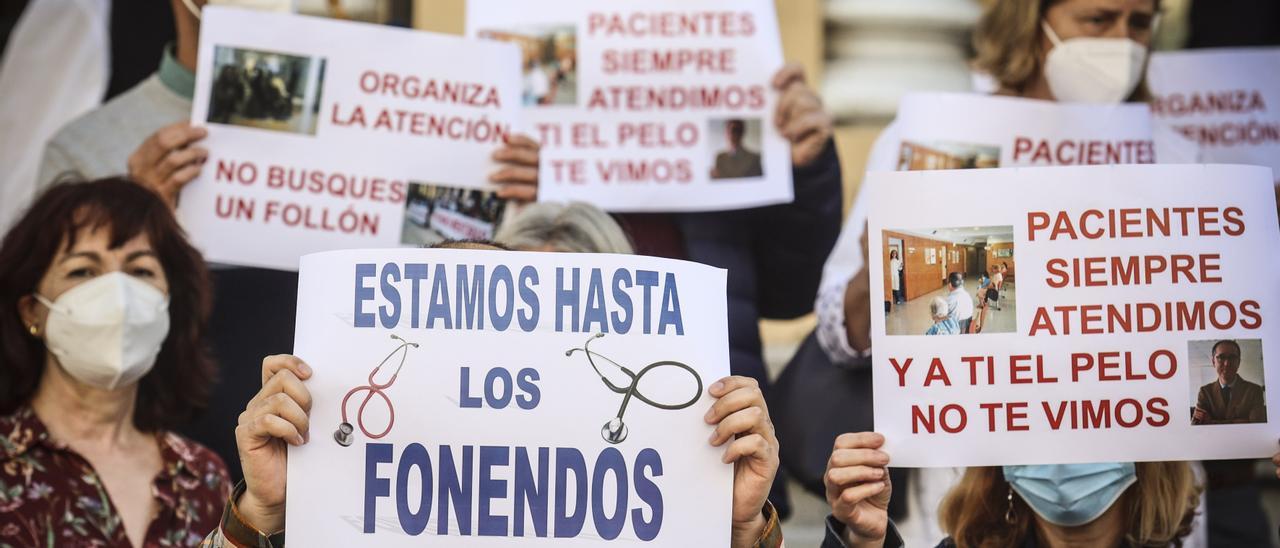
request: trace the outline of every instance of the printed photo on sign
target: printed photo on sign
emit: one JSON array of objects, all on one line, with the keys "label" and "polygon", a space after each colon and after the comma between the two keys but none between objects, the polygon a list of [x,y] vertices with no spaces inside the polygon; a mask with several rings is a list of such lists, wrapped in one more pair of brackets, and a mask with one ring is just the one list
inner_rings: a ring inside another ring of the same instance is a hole
[{"label": "printed photo on sign", "polygon": [[214,77],[211,84],[207,122],[309,135],[315,135],[326,61],[322,58],[314,58],[274,52],[214,46]]},{"label": "printed photo on sign", "polygon": [[945,169],[992,168],[1000,166],[1000,148],[994,145],[948,142],[936,142],[925,144],[904,139],[900,148],[897,171],[906,171]]},{"label": "printed photo on sign", "polygon": [[402,231],[401,244],[415,246],[429,246],[445,240],[461,240],[492,239],[497,226],[501,223],[506,210],[507,200],[499,199],[494,192],[419,183],[410,183]]},{"label": "printed photo on sign", "polygon": [[729,119],[712,119],[708,121],[707,135],[712,153],[712,163],[711,178],[716,180],[763,177],[764,173],[761,151],[762,145],[761,119],[757,118],[744,119],[738,118]]},{"label": "printed photo on sign", "polygon": [[1217,425],[1267,423],[1262,343],[1261,339],[1220,339],[1188,341],[1188,359],[1191,369],[1191,401],[1195,402],[1191,410],[1191,425]]},{"label": "printed photo on sign", "polygon": [[884,230],[882,234],[882,245],[885,252],[882,276],[885,293],[885,331],[887,335],[947,335],[1009,333],[1016,332],[1016,295],[1014,285],[1013,226],[998,226]]},{"label": "printed photo on sign", "polygon": [[523,82],[522,102],[526,106],[577,105],[577,51],[575,26],[571,24],[560,24],[529,27],[506,30],[486,30],[477,34],[480,38],[500,40],[513,43],[519,46],[522,54]]}]

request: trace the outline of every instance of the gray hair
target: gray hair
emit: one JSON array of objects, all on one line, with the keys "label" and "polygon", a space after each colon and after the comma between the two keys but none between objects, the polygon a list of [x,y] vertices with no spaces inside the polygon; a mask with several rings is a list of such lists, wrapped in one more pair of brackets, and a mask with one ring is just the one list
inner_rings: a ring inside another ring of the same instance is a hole
[{"label": "gray hair", "polygon": [[511,218],[504,221],[494,237],[495,241],[516,249],[530,250],[548,246],[560,251],[572,252],[633,254],[633,249],[626,235],[618,224],[605,212],[593,205],[581,202],[560,203],[556,202],[540,202],[528,206]]},{"label": "gray hair", "polygon": [[933,317],[938,317],[948,315],[949,311],[949,302],[941,296],[933,298],[931,302],[931,313]]}]

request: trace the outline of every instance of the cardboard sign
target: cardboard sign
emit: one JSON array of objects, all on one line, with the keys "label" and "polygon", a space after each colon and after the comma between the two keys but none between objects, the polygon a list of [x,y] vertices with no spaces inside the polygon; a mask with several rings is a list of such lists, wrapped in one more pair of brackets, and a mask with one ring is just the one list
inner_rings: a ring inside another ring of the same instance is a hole
[{"label": "cardboard sign", "polygon": [[769,86],[771,77],[784,64],[772,1],[754,0],[726,3],[713,0],[561,0],[553,2],[528,2],[524,0],[467,0],[467,35],[519,44],[523,53],[523,101],[535,138],[543,142],[539,200],[591,202],[610,211],[689,211],[730,209],[789,202],[793,198],[789,146],[772,123],[777,95]]},{"label": "cardboard sign", "polygon": [[729,373],[724,270],[686,262],[637,256],[430,249],[336,251],[310,255],[301,260],[295,350],[316,372],[306,384],[313,397],[311,442],[289,451],[287,528],[290,542],[303,546],[417,546],[437,543],[452,546],[726,546],[729,540],[733,466],[720,463],[721,450],[707,444],[712,429],[702,419],[713,401],[706,388]]},{"label": "cardboard sign", "polygon": [[[210,6],[203,13],[192,123],[207,127],[209,135],[201,144],[211,152],[201,174],[181,194],[179,214],[184,227],[209,261],[293,270],[300,255],[321,250],[431,243],[429,216],[408,209],[435,208],[431,198],[445,192],[483,194],[488,174],[497,167],[490,157],[507,135],[520,131],[518,49],[509,45],[372,25]],[[501,206],[478,206],[485,196],[451,200],[474,204],[454,211],[482,221],[500,213]]]},{"label": "cardboard sign", "polygon": [[1157,158],[1149,108],[1143,104],[1100,105],[1059,103],[1020,98],[961,93],[928,92],[908,94],[901,101],[896,122],[902,138],[896,169],[901,171],[931,169],[986,168],[994,167],[1155,163]]},{"label": "cardboard sign", "polygon": [[[1266,167],[1220,165],[1170,166],[1156,165],[873,173],[868,176],[870,271],[875,278],[902,273],[899,286],[907,301],[886,311],[879,305],[888,298],[881,283],[871,283],[876,430],[885,434],[894,465],[913,467],[1247,458],[1273,454],[1280,431],[1280,391],[1265,388],[1279,384],[1280,328],[1272,317],[1280,305],[1280,232],[1272,199],[1272,172]],[[953,289],[954,272],[963,278]]]},{"label": "cardboard sign", "polygon": [[1199,143],[1203,150],[1206,161],[1270,166],[1274,173],[1280,174],[1280,71],[1280,48],[1248,48],[1244,49],[1212,49],[1153,53],[1149,64],[1147,82],[1153,94],[1152,109],[1157,122],[1171,125],[1174,130]]}]

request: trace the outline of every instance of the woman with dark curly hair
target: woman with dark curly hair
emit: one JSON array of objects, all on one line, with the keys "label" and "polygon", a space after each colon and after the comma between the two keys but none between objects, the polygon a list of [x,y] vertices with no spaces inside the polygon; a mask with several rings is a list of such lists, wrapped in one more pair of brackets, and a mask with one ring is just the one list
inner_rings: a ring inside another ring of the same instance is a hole
[{"label": "woman with dark curly hair", "polygon": [[216,371],[202,341],[211,307],[208,273],[198,252],[188,243],[167,205],[152,192],[129,180],[107,179],[54,186],[39,198],[0,242],[0,545],[35,546],[194,546],[217,523],[230,490],[225,466],[215,453],[172,432],[205,404]]}]

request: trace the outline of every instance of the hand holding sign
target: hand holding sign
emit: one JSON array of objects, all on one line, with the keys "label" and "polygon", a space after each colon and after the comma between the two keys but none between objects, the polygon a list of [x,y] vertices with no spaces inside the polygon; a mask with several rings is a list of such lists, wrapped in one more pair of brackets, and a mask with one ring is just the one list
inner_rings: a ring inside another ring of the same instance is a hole
[{"label": "hand holding sign", "polygon": [[207,130],[184,121],[165,126],[154,133],[128,158],[127,167],[130,178],[161,196],[172,208],[176,208],[178,195],[182,188],[197,177],[208,156],[208,149],[194,145],[207,135]]},{"label": "hand holding sign", "polygon": [[1277,467],[1276,474],[1278,479],[1280,476],[1280,451],[1272,457],[1272,461]]},{"label": "hand holding sign", "polygon": [[779,464],[779,447],[761,390],[754,379],[738,376],[730,376],[713,383],[707,392],[718,399],[705,416],[706,423],[717,425],[709,443],[718,447],[730,442],[721,460],[734,463],[733,524],[732,546],[751,546],[759,538],[766,524],[762,511]]},{"label": "hand holding sign", "polygon": [[892,491],[887,469],[890,459],[889,455],[879,450],[884,445],[885,437],[875,432],[844,433],[836,439],[823,481],[826,487],[826,499],[832,508],[834,517],[845,525],[844,541],[847,546],[882,546],[888,527],[888,515],[887,510]]},{"label": "hand holding sign", "polygon": [[506,139],[503,147],[496,150],[492,156],[493,160],[502,163],[501,167],[490,175],[489,181],[505,185],[495,193],[500,198],[528,202],[536,201],[538,185],[538,173],[540,145],[527,135],[518,134]]},{"label": "hand holding sign", "polygon": [[846,286],[843,305],[845,312],[845,334],[851,348],[863,352],[871,347],[870,318],[870,278],[867,259],[868,247],[868,235],[865,223],[860,242],[863,266],[849,281]]},{"label": "hand holding sign", "polygon": [[820,97],[808,84],[802,67],[792,62],[779,70],[772,79],[772,87],[781,93],[775,113],[775,123],[779,131],[791,144],[791,157],[794,166],[805,166],[817,159],[833,132],[833,117],[824,110]]},{"label": "hand holding sign", "polygon": [[245,478],[246,491],[239,501],[234,501],[242,519],[259,530],[270,533],[283,529],[285,513],[286,444],[301,446],[309,440],[309,416],[312,396],[302,381],[311,377],[312,369],[295,356],[278,355],[264,358],[262,371],[263,387],[249,403],[240,418],[236,433],[237,444]]}]

